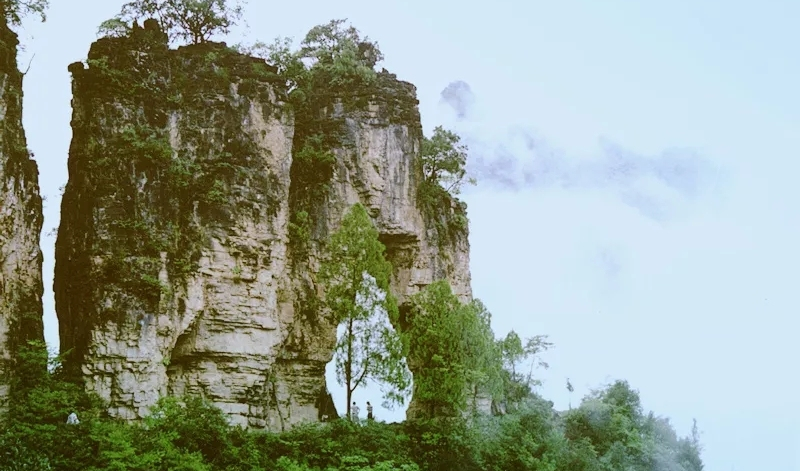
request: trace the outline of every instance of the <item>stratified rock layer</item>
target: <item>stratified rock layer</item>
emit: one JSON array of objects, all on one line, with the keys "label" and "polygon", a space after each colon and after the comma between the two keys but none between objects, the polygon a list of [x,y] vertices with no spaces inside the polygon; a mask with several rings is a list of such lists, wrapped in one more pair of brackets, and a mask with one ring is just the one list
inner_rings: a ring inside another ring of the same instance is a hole
[{"label": "stratified rock layer", "polygon": [[[87,66],[73,63],[73,136],[56,251],[56,306],[68,369],[109,403],[112,415],[134,420],[146,415],[160,395],[202,395],[227,412],[236,425],[277,430],[333,412],[323,373],[333,355],[336,327],[313,300],[325,289],[314,282],[325,240],[351,205],[360,201],[370,210],[395,269],[391,288],[401,302],[436,279],[447,278],[464,301],[471,297],[466,230],[443,239],[433,219],[420,213],[416,199],[420,170],[417,164],[421,134],[414,87],[383,72],[362,105],[345,106],[340,98],[317,110],[316,118],[329,121],[339,134],[332,179],[325,184],[322,198],[304,198],[305,187],[292,177],[297,173],[297,135],[307,136],[306,122],[295,119],[285,101],[283,86],[269,65],[214,43],[168,50],[163,34],[149,23],[126,38],[104,38],[92,45]],[[313,224],[302,247],[291,237],[293,214],[309,212]]]},{"label": "stratified rock layer", "polygon": [[43,342],[42,303],[42,255],[39,242],[43,222],[42,205],[38,183],[38,168],[28,151],[22,123],[22,75],[17,66],[17,36],[4,22],[0,27],[0,122],[3,126],[0,130],[0,416],[5,411],[12,376],[20,348],[33,340]]}]

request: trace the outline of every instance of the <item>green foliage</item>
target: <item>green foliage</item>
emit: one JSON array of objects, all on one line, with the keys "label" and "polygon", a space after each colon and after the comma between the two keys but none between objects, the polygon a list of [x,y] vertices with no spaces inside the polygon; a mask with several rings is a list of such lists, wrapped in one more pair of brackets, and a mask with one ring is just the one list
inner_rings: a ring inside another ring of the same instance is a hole
[{"label": "green foliage", "polygon": [[479,430],[484,439],[481,444],[481,460],[485,471],[516,470],[552,470],[559,469],[570,470],[583,468],[564,466],[571,443],[564,439],[550,404],[535,398],[515,413],[496,419],[479,421]]},{"label": "green foliage", "polygon": [[[546,335],[539,335],[526,339],[524,345],[518,334],[512,329],[504,339],[496,341],[501,354],[504,367],[502,375],[504,398],[509,407],[513,407],[531,395],[534,387],[540,385],[540,381],[534,378],[533,373],[536,367],[549,368],[548,364],[541,360],[538,355],[552,347],[552,343],[548,342]],[[527,360],[529,364],[529,369],[526,375],[519,369]]]},{"label": "green foliage", "polygon": [[0,0],[0,7],[7,23],[13,26],[19,26],[23,18],[28,15],[38,15],[42,22],[46,21],[46,11],[49,7],[49,0]]},{"label": "green foliage", "polygon": [[361,85],[374,81],[375,77],[374,66],[384,58],[377,43],[371,41],[366,37],[362,39],[357,29],[352,26],[344,28],[345,19],[337,19],[323,25],[316,26],[309,31],[301,44],[301,48],[298,53],[299,59],[309,59],[312,65],[310,69],[311,73],[325,76],[333,88],[340,89]]},{"label": "green foliage", "polygon": [[[424,179],[427,185],[438,185],[451,195],[458,195],[466,177],[467,146],[460,143],[460,137],[452,131],[446,130],[441,126],[436,126],[432,138],[423,138],[420,155]],[[474,185],[476,183],[474,179],[467,179],[467,182]]]},{"label": "green foliage", "polygon": [[30,392],[34,388],[42,382],[46,377],[48,366],[52,366],[48,359],[48,352],[44,342],[36,340],[30,340],[17,347],[11,362],[11,385],[12,403],[26,397]]},{"label": "green foliage", "polygon": [[678,439],[668,420],[656,417],[651,412],[647,417],[643,414],[638,392],[634,390],[624,381],[617,381],[602,389],[594,391],[585,398],[580,406],[564,414],[564,436],[571,441],[584,440],[594,451],[602,469],[660,470],[701,471],[703,467],[700,457],[700,449],[695,426],[691,438]]},{"label": "green foliage", "polygon": [[[229,426],[223,413],[199,398],[163,398],[142,424],[126,424],[99,415],[99,404],[59,377],[57,359],[50,374],[40,377],[33,394],[17,406],[0,432],[0,471],[44,470],[205,471],[440,471],[455,469],[469,471],[703,471],[696,423],[690,437],[679,438],[667,419],[638,413],[638,394],[622,381],[587,396],[582,405],[561,418],[550,403],[534,396],[516,412],[501,417],[441,418],[394,424],[375,422],[358,425],[342,419],[324,424],[305,424],[283,433],[250,432]],[[79,425],[65,424],[67,414],[76,411],[81,421]]]},{"label": "green foliage", "polygon": [[423,179],[418,185],[417,196],[417,204],[428,219],[433,221],[437,229],[440,246],[455,242],[457,236],[465,234],[468,227],[468,220],[466,214],[466,204],[457,198],[464,182],[476,184],[475,179],[466,179],[467,146],[460,143],[460,136],[437,125],[431,138],[423,137],[420,151],[419,164]]},{"label": "green foliage", "polygon": [[325,198],[329,189],[328,184],[333,174],[336,157],[330,150],[335,144],[331,143],[324,133],[320,132],[306,137],[297,134],[293,147],[293,159],[290,171],[291,182],[290,189],[290,207],[293,211],[289,230],[292,252],[295,262],[307,254],[308,246],[313,234],[312,228],[316,225],[317,219],[315,209]]},{"label": "green foliage", "polygon": [[336,157],[328,148],[324,135],[319,133],[307,137],[304,141],[302,147],[293,156],[293,162],[297,167],[296,175],[306,183],[310,198],[315,200],[321,198],[327,190],[327,182],[332,178]]},{"label": "green foliage", "polygon": [[267,44],[263,42],[259,41],[250,46],[238,45],[237,48],[241,53],[257,57],[262,57],[269,63],[276,67],[279,75],[283,78],[287,91],[290,93],[297,89],[299,83],[307,72],[306,67],[301,60],[297,52],[292,49],[292,39],[279,37],[274,40],[272,44]]},{"label": "green foliage", "polygon": [[474,405],[480,395],[487,394],[493,399],[498,399],[503,396],[502,353],[498,347],[491,326],[491,314],[481,300],[475,299],[464,307],[464,328],[467,333],[465,341],[472,342],[471,347],[473,351],[472,364],[467,376],[467,380],[472,389],[472,400]]},{"label": "green foliage", "polygon": [[309,225],[309,214],[305,211],[299,211],[294,214],[288,225],[289,238],[296,250],[300,247],[305,248],[309,242],[311,233]]},{"label": "green foliage", "polygon": [[412,297],[407,332],[410,344],[410,361],[414,366],[414,398],[423,404],[429,417],[458,414],[467,410],[470,390],[476,396],[479,386],[495,393],[499,387],[500,356],[489,324],[490,316],[480,301],[465,305],[459,302],[446,281],[437,281]]},{"label": "green foliage", "polygon": [[[378,288],[384,290],[388,289],[392,266],[384,257],[385,247],[378,239],[378,232],[364,206],[356,203],[345,215],[340,227],[329,239],[326,259],[320,267],[319,276],[326,288],[327,303],[339,322],[349,319],[357,306],[356,297],[362,290],[364,273],[374,278]],[[387,296],[383,307],[390,311],[396,311],[396,305],[392,296]]]},{"label": "green foliage", "polygon": [[102,402],[94,396],[85,393],[81,385],[68,381],[61,366],[63,355],[49,358],[44,342],[32,341],[24,348],[19,348],[16,361],[21,374],[14,375],[11,389],[12,393],[9,409],[0,438],[0,471],[22,469],[46,470],[57,469],[82,469],[81,463],[91,458],[91,450],[87,445],[88,424],[83,421],[80,425],[68,426],[64,423],[71,412],[80,411],[85,419],[90,422],[100,417]]},{"label": "green foliage", "polygon": [[193,44],[206,43],[214,34],[227,34],[232,26],[236,25],[243,15],[242,0],[135,0],[125,3],[117,16],[102,23],[99,29],[100,34],[118,37],[126,35],[130,32],[129,24],[136,21],[154,18],[158,20],[161,26],[168,35],[170,39],[183,41]]},{"label": "green foliage", "polygon": [[367,385],[369,380],[375,380],[389,387],[385,399],[392,403],[403,403],[405,394],[410,384],[410,377],[403,359],[406,354],[406,344],[400,334],[391,325],[397,324],[398,308],[394,297],[389,290],[389,282],[393,266],[384,257],[385,247],[378,239],[378,232],[363,205],[355,204],[344,217],[340,229],[330,236],[326,256],[319,269],[319,280],[325,288],[325,304],[332,314],[336,323],[344,327],[344,332],[337,342],[335,353],[337,378],[346,388],[347,398],[347,416],[350,417],[351,395],[358,387]]},{"label": "green foliage", "polygon": [[354,26],[344,27],[345,19],[337,19],[314,27],[309,31],[301,43],[299,49],[294,49],[292,38],[276,38],[270,45],[259,41],[249,47],[240,47],[243,52],[264,58],[278,68],[278,73],[286,80],[287,90],[296,91],[294,103],[298,105],[306,101],[311,96],[329,95],[331,92],[341,94],[338,98],[345,98],[348,93],[373,84],[376,77],[374,66],[384,59],[377,42],[370,41],[368,37],[361,38],[359,31]]}]

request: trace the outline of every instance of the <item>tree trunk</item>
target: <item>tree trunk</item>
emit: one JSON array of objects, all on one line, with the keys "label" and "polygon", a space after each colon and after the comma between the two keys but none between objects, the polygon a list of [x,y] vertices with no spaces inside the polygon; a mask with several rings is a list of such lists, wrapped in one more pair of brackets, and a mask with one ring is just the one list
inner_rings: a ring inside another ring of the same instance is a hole
[{"label": "tree trunk", "polygon": [[347,403],[346,412],[348,420],[352,421],[351,410],[351,402],[352,392],[350,389],[349,385],[349,381],[348,379],[347,390],[346,398]]},{"label": "tree trunk", "polygon": [[350,317],[346,334],[347,336],[347,355],[345,363],[345,373],[347,397],[346,411],[348,420],[352,421],[351,408],[352,390],[351,386],[352,380],[352,357],[353,319]]}]

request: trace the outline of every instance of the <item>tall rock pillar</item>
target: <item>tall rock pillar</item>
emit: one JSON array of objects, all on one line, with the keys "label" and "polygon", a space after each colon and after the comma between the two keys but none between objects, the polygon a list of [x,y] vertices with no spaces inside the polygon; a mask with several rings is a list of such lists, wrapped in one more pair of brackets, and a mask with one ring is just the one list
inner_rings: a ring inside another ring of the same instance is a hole
[{"label": "tall rock pillar", "polygon": [[262,60],[242,55],[221,43],[208,43],[171,49],[155,23],[150,20],[127,37],[100,39],[92,45],[86,65],[78,62],[70,66],[73,77],[73,137],[69,158],[69,180],[65,190],[56,250],[55,294],[62,349],[71,351],[66,359],[67,370],[109,403],[110,415],[132,421],[145,416],[161,395],[201,395],[230,415],[233,423],[247,426],[251,411],[287,328],[281,313],[291,309],[285,273],[289,172],[291,163],[292,117],[282,103],[284,93],[273,69]]},{"label": "tall rock pillar", "polygon": [[42,254],[40,248],[40,237],[43,223],[42,204],[38,182],[38,168],[27,148],[26,138],[22,125],[22,75],[17,66],[17,36],[4,21],[0,26],[0,127],[0,416],[5,411],[13,377],[19,358],[20,349],[27,347],[29,341],[44,342],[42,311]]},{"label": "tall rock pillar", "polygon": [[[421,126],[414,87],[383,71],[364,90],[310,90],[306,105],[289,106],[284,81],[262,60],[240,54],[218,42],[170,49],[162,32],[150,20],[126,37],[100,39],[91,46],[87,62],[70,65],[73,76],[73,137],[56,250],[55,294],[62,349],[69,352],[66,370],[107,401],[111,415],[136,421],[146,415],[161,395],[200,395],[227,413],[234,424],[277,431],[334,413],[325,379],[325,368],[333,356],[337,327],[317,302],[324,289],[315,280],[327,239],[351,205],[360,202],[369,209],[395,269],[390,287],[401,303],[433,281],[446,278],[464,301],[471,298],[467,234],[462,205],[456,202],[424,212],[418,203]],[[323,168],[316,168],[308,147],[317,145],[330,157]]]}]

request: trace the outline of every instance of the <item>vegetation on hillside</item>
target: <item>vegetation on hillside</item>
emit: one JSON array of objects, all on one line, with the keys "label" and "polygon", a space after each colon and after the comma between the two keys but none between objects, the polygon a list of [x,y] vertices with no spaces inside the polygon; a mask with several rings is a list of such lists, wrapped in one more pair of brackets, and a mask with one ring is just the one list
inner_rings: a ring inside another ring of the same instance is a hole
[{"label": "vegetation on hillside", "polygon": [[[689,437],[679,438],[668,420],[642,411],[638,393],[622,380],[588,395],[578,407],[563,413],[554,410],[551,403],[532,393],[521,400],[515,411],[501,416],[462,416],[408,421],[398,424],[338,420],[323,424],[308,424],[283,433],[249,431],[228,426],[224,413],[197,398],[164,398],[142,424],[131,425],[106,418],[101,404],[59,378],[58,367],[49,376],[36,378],[37,384],[18,402],[0,434],[0,471],[90,470],[165,471],[443,471],[702,471],[701,450],[696,424]],[[77,411],[81,424],[65,424],[68,413]]]},{"label": "vegetation on hillside", "polygon": [[438,241],[440,246],[457,241],[459,236],[464,237],[468,228],[467,208],[466,203],[457,198],[464,183],[475,185],[477,180],[466,177],[467,146],[461,143],[460,136],[438,125],[430,138],[423,136],[418,164],[421,169],[423,177],[418,186],[417,195],[418,205],[428,220],[433,222],[438,234]]},{"label": "vegetation on hillside", "polygon": [[[679,438],[667,419],[643,411],[638,392],[621,380],[588,394],[577,408],[558,412],[535,392],[534,369],[542,363],[537,354],[552,345],[541,335],[522,341],[515,332],[498,339],[491,328],[491,314],[479,300],[461,304],[445,281],[437,281],[410,299],[411,310],[401,320],[394,314],[387,316],[400,327],[396,333],[385,331],[370,332],[349,325],[357,323],[370,324],[380,311],[397,312],[390,294],[371,304],[360,301],[388,288],[390,265],[383,258],[383,250],[365,208],[356,204],[345,217],[340,230],[333,234],[323,272],[330,285],[324,301],[339,322],[348,326],[339,341],[337,367],[347,380],[348,393],[355,389],[354,372],[397,386],[408,384],[392,375],[405,367],[404,353],[415,374],[415,398],[425,413],[399,424],[342,420],[300,426],[280,434],[230,427],[224,413],[197,397],[163,398],[142,424],[129,424],[109,418],[103,403],[64,378],[58,357],[49,363],[42,347],[25,350],[20,359],[31,374],[16,376],[9,417],[0,435],[0,471],[12,470],[245,471],[435,471],[443,470],[507,471],[703,471],[697,425],[689,437]],[[477,395],[488,395],[498,407],[493,414],[476,413]],[[78,413],[80,424],[64,423],[71,412]]]}]

